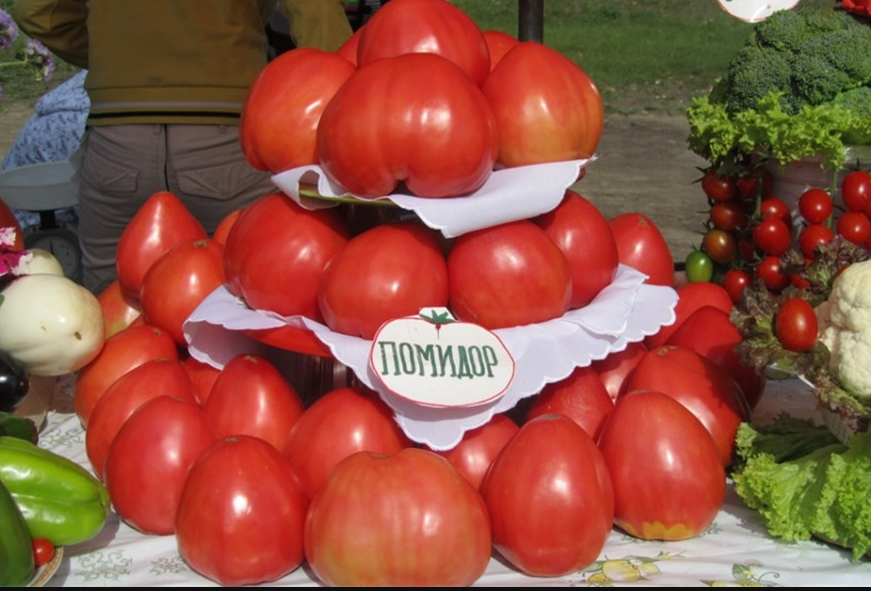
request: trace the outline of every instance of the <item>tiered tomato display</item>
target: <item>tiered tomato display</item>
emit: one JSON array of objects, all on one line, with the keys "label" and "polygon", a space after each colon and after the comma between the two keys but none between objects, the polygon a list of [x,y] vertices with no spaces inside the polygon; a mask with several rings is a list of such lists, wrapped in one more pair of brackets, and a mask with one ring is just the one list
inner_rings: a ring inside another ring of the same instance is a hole
[{"label": "tiered tomato display", "polygon": [[[581,68],[536,42],[506,43],[496,64],[493,35],[485,35],[447,0],[391,0],[337,54],[357,48],[348,67],[318,52],[301,51],[268,66],[249,94],[242,120],[242,144],[253,165],[279,173],[289,166],[313,165],[357,195],[353,206],[310,210],[278,191],[229,216],[215,237],[201,236],[167,193],[158,195],[131,223],[117,262],[131,306],[144,305],[139,316],[118,305],[104,308],[121,325],[76,383],[76,409],[86,430],[88,457],[116,497],[115,510],[125,522],[144,532],[176,536],[181,556],[200,574],[227,586],[278,580],[304,563],[326,584],[429,585],[471,584],[481,576],[495,552],[522,573],[549,577],[583,569],[598,557],[614,525],[617,494],[625,531],[637,536],[671,539],[699,534],[719,507],[736,419],[746,417],[749,393],[710,367],[727,362],[721,348],[732,346],[732,334],[709,329],[722,319],[690,315],[729,298],[725,290],[681,295],[675,324],[689,345],[649,346],[637,341],[542,388],[540,398],[467,432],[450,451],[414,445],[383,398],[355,381],[314,394],[301,390],[269,356],[248,352],[207,371],[174,336],[181,333],[182,312],[163,314],[140,300],[145,293],[155,306],[177,293],[160,289],[214,273],[163,262],[176,251],[213,269],[210,258],[189,255],[195,249],[221,252],[224,288],[248,307],[282,317],[301,316],[346,335],[370,339],[384,322],[429,307],[448,307],[456,317],[492,329],[544,322],[590,304],[615,278],[620,263],[638,266],[652,285],[674,286],[673,260],[662,235],[650,219],[635,213],[609,221],[579,192],[567,190],[558,205],[546,213],[447,237],[417,220],[390,215],[362,227],[348,219],[355,208],[375,209],[374,198],[401,190],[432,201],[467,195],[499,168],[587,158],[595,152],[604,114],[599,93]],[[655,387],[685,408],[682,414],[659,400],[644,412],[664,410],[665,426],[633,442],[623,424],[608,424],[632,391]],[[611,481],[612,466],[661,438],[674,445],[676,432],[688,452],[663,476],[656,461],[646,462],[642,487]],[[669,501],[677,482],[692,482],[705,507],[683,511]],[[145,238],[148,261],[131,255]],[[188,290],[185,305],[206,297]],[[160,364],[168,367],[165,380],[153,377]],[[292,146],[308,146],[306,157],[293,153]],[[609,431],[607,453],[596,444]],[[647,521],[665,524],[666,535]]]}]

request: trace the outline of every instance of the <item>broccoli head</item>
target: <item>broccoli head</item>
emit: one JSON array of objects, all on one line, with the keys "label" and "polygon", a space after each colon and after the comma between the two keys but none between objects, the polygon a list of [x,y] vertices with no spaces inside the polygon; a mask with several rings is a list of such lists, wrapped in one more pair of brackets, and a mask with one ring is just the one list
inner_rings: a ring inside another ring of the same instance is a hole
[{"label": "broccoli head", "polygon": [[864,86],[846,91],[834,97],[832,104],[840,106],[854,113],[855,127],[843,131],[843,141],[849,144],[871,144],[871,84]]},{"label": "broccoli head", "polygon": [[771,48],[750,44],[741,48],[731,61],[728,70],[723,97],[729,113],[735,113],[756,108],[759,100],[773,91],[784,92],[785,100],[783,107],[787,113],[795,112],[788,98],[793,93],[784,91],[791,88],[791,70],[787,53]]},{"label": "broccoli head", "polygon": [[812,36],[800,44],[792,56],[793,81],[795,90],[807,104],[816,105],[831,101],[834,97],[842,92],[863,86],[871,83],[871,27],[847,16],[844,28]]}]

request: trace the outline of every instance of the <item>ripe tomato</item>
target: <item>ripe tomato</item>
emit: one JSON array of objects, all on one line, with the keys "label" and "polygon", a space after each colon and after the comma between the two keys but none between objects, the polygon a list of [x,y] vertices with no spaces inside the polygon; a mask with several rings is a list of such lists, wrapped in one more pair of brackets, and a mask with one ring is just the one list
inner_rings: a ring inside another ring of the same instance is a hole
[{"label": "ripe tomato", "polygon": [[818,321],[814,309],[808,301],[799,297],[793,297],[784,301],[779,307],[775,317],[775,334],[783,347],[789,350],[801,352],[810,350],[815,345],[818,334]]},{"label": "ripe tomato", "polygon": [[744,290],[752,281],[750,274],[746,271],[738,269],[730,269],[723,275],[722,286],[728,293],[730,298],[734,304],[739,304]]},{"label": "ripe tomato", "polygon": [[230,230],[237,220],[240,215],[241,215],[242,209],[237,209],[226,215],[218,224],[212,235],[212,239],[219,244],[224,245]]},{"label": "ripe tomato", "polygon": [[772,217],[781,219],[791,234],[793,225],[792,216],[790,208],[783,200],[775,196],[768,196],[761,201],[759,207],[760,211],[759,214],[762,219],[766,219]]},{"label": "ripe tomato", "polygon": [[508,441],[518,432],[519,428],[515,422],[505,414],[497,414],[489,421],[481,426],[466,432],[460,442],[451,449],[442,451],[434,450],[437,454],[446,458],[475,488],[479,490],[487,472],[493,462]]},{"label": "ripe tomato", "polygon": [[169,334],[158,328],[144,324],[127,328],[105,340],[103,347],[95,359],[77,372],[74,394],[74,403],[75,411],[83,426],[87,428],[90,415],[98,401],[113,382],[132,369],[150,360],[158,358],[178,359],[178,350],[175,342]]},{"label": "ripe tomato", "polygon": [[612,414],[604,425],[598,444],[613,481],[615,506],[614,515],[616,525],[631,535],[646,540],[679,540],[699,536],[712,523],[723,503],[726,492],[726,474],[714,441],[702,423],[683,405],[664,393],[650,390],[637,390],[620,397]]},{"label": "ripe tomato", "polygon": [[538,417],[524,424],[495,460],[483,484],[482,493],[492,520],[493,547],[514,567],[531,576],[556,576],[581,570],[597,559],[611,531],[614,514],[614,499],[611,481],[604,459],[592,438],[575,422],[563,415],[551,414]]},{"label": "ripe tomato", "polygon": [[545,385],[541,392],[533,398],[532,403],[526,412],[524,423],[544,414],[562,414],[573,420],[586,431],[594,441],[597,439],[603,423],[613,409],[614,403],[596,371],[590,366],[577,368],[565,379]]},{"label": "ripe tomato", "polygon": [[224,248],[210,238],[182,242],[173,247],[152,264],[142,281],[139,296],[143,317],[148,324],[162,328],[171,336],[179,347],[186,347],[187,343],[183,330],[183,324],[204,299],[225,282],[223,262]]},{"label": "ripe tomato", "polygon": [[345,459],[335,467],[325,485],[313,498],[307,515],[304,532],[305,557],[319,579],[329,586],[392,586],[405,587],[428,586],[469,586],[485,572],[491,556],[490,518],[480,494],[445,458],[424,449],[407,448],[391,455],[360,452]]},{"label": "ripe tomato", "polygon": [[[410,53],[375,60],[359,67],[336,93],[323,112],[317,131],[318,159],[327,175],[355,195],[366,198],[380,197],[393,193],[400,181],[415,196],[434,198],[458,196],[472,193],[484,183],[492,172],[498,150],[498,133],[492,107],[474,82],[447,58],[431,53]],[[490,66],[483,37],[479,37],[485,48],[486,69]]]},{"label": "ripe tomato", "polygon": [[594,361],[591,366],[597,373],[612,400],[616,400],[628,376],[643,356],[649,350],[643,341],[627,343],[625,350],[610,353],[605,359]]},{"label": "ripe tomato", "polygon": [[207,419],[219,437],[246,435],[257,437],[272,445],[279,451],[283,452],[287,443],[291,429],[303,412],[303,404],[299,394],[273,363],[261,356],[252,354],[240,354],[230,360],[220,372],[203,407]]},{"label": "ripe tomato", "polygon": [[678,300],[674,310],[676,319],[674,323],[661,327],[657,333],[646,338],[645,343],[648,349],[652,349],[664,345],[670,337],[680,326],[686,320],[697,310],[704,306],[714,306],[730,314],[734,305],[725,288],[717,284],[708,282],[686,283],[677,289]]},{"label": "ripe tomato", "polygon": [[239,124],[239,136],[242,149],[249,163],[255,168],[276,173],[302,166],[317,164],[316,134],[321,115],[329,101],[355,70],[353,64],[336,53],[308,47],[290,50],[279,55],[264,67],[249,88],[243,107]]},{"label": "ripe tomato", "polygon": [[631,266],[648,275],[647,283],[655,285],[674,286],[674,261],[671,251],[660,230],[648,216],[637,212],[626,212],[611,218],[609,223],[618,247],[619,262]]},{"label": "ripe tomato", "polygon": [[792,243],[792,239],[790,227],[785,224],[782,218],[775,216],[771,216],[761,220],[752,228],[752,239],[762,252],[768,255],[780,256],[788,250]]},{"label": "ripe tomato", "polygon": [[292,428],[284,453],[299,476],[303,488],[311,498],[322,487],[329,473],[338,462],[356,452],[365,451],[382,454],[393,454],[411,444],[394,419],[392,411],[374,392],[357,390],[353,388],[339,388],[326,393],[304,411]]},{"label": "ripe tomato", "polygon": [[350,62],[356,67],[357,65],[357,53],[359,45],[359,41],[362,34],[362,27],[354,31],[351,37],[346,40],[336,51],[336,53]]},{"label": "ripe tomato", "polygon": [[705,233],[702,240],[702,250],[714,261],[722,265],[729,265],[736,259],[738,252],[737,241],[734,234],[717,228],[712,228]]},{"label": "ripe tomato", "polygon": [[104,324],[107,338],[128,327],[137,318],[141,316],[141,305],[137,297],[132,296],[122,288],[120,282],[116,279],[103,290],[97,297],[103,312]]},{"label": "ripe tomato", "polygon": [[571,270],[563,253],[539,226],[528,220],[519,220],[467,233],[455,240],[448,255],[447,261],[450,308],[457,319],[475,323],[489,329],[493,329],[537,323],[562,316],[570,307],[572,293]]},{"label": "ripe tomato", "polygon": [[488,47],[482,32],[474,21],[458,7],[442,0],[417,0],[413,2],[403,0],[389,5],[385,4],[367,21],[360,38],[357,54],[358,66],[362,67],[379,59],[410,53],[424,52],[437,54],[452,62],[465,72],[476,85],[481,86],[490,71],[490,59]]},{"label": "ripe tomato", "polygon": [[779,257],[772,255],[764,257],[756,266],[754,270],[755,276],[763,281],[765,285],[771,292],[778,293],[784,289],[791,283],[791,279],[789,275],[783,271]]},{"label": "ripe tomato", "polygon": [[849,210],[842,213],[838,219],[837,224],[837,232],[848,241],[861,246],[866,242],[871,234],[871,222],[865,213],[862,211]]},{"label": "ripe tomato", "polygon": [[731,232],[744,229],[747,225],[748,219],[748,215],[744,210],[742,205],[737,199],[732,199],[727,201],[714,203],[710,209],[709,217],[713,226],[727,232]]},{"label": "ripe tomato", "polygon": [[127,419],[114,438],[106,456],[104,472],[106,486],[116,512],[129,525],[146,534],[166,535],[175,532],[175,519],[180,496],[190,467],[203,451],[217,439],[202,410],[196,403],[169,396],[160,396],[145,403]]},{"label": "ripe tomato", "polygon": [[803,229],[799,237],[799,247],[806,258],[812,260],[815,255],[815,250],[818,245],[829,242],[834,238],[834,234],[830,228],[823,224],[810,224]]},{"label": "ripe tomato", "polygon": [[264,197],[246,207],[228,234],[224,249],[224,267],[228,288],[233,294],[244,299],[250,308],[271,311],[284,316],[302,315],[318,321],[322,319],[317,303],[317,288],[323,269],[327,263],[347,242],[349,235],[346,222],[339,214],[330,209],[311,211],[304,209],[283,193],[275,193]]},{"label": "ripe tomato", "polygon": [[665,344],[689,348],[706,357],[725,370],[738,383],[751,410],[756,406],[762,396],[765,385],[765,377],[750,366],[743,363],[735,348],[743,340],[736,326],[731,322],[729,313],[713,306],[705,305],[694,311],[671,335]]},{"label": "ripe tomato", "polygon": [[436,231],[416,222],[393,222],[374,227],[352,238],[345,247],[334,256],[321,277],[317,297],[319,308],[327,326],[336,332],[372,339],[382,324],[391,319],[418,314],[423,307],[445,307],[448,302],[448,269]]},{"label": "ripe tomato", "polygon": [[193,403],[197,402],[192,382],[177,359],[157,358],[147,361],[125,373],[110,386],[96,404],[91,415],[85,435],[86,453],[95,474],[98,478],[103,479],[105,462],[109,447],[120,429],[130,416],[145,403],[159,396],[171,396]]},{"label": "ripe tomato", "polygon": [[220,369],[206,363],[202,362],[191,356],[187,356],[180,362],[183,368],[189,376],[192,382],[198,402],[203,406],[207,401],[214,383],[220,373]]},{"label": "ripe tomato", "polygon": [[845,175],[841,182],[841,198],[848,211],[863,211],[871,205],[871,174],[865,171],[858,170],[849,172]]},{"label": "ripe tomato", "polygon": [[594,154],[601,138],[604,122],[604,106],[598,88],[583,69],[556,50],[535,41],[520,42],[505,54],[484,82],[482,89],[495,114],[499,140],[498,162],[505,167],[587,158]]},{"label": "ripe tomato", "polygon": [[624,395],[634,390],[655,390],[670,396],[685,406],[702,422],[713,437],[724,467],[732,463],[735,436],[740,422],[749,420],[750,411],[745,398],[739,386],[725,370],[712,361],[688,348],[675,346],[664,346],[650,350],[638,364],[630,377]]},{"label": "ripe tomato", "polygon": [[36,538],[32,540],[32,546],[34,557],[34,564],[37,568],[49,563],[54,558],[55,552],[55,548],[52,542],[45,538]]},{"label": "ripe tomato", "polygon": [[593,204],[575,191],[567,190],[564,199],[555,209],[533,220],[542,228],[550,239],[559,247],[570,266],[572,275],[572,297],[570,307],[575,308],[587,305],[601,290],[612,282],[619,263],[617,245],[607,220]]},{"label": "ripe tomato", "polygon": [[812,187],[803,192],[799,197],[798,204],[798,211],[802,218],[809,224],[822,224],[828,220],[832,213],[833,209],[833,200],[828,192],[820,188]]},{"label": "ripe tomato", "polygon": [[701,180],[701,186],[703,191],[710,200],[714,202],[725,202],[735,198],[737,191],[736,178],[718,173],[715,169],[711,168],[706,171]]},{"label": "ripe tomato", "polygon": [[757,196],[762,198],[770,196],[773,184],[773,177],[770,171],[763,168],[761,174],[755,172],[751,175],[742,177],[737,180],[737,188],[739,197],[745,200],[751,201],[755,201]]},{"label": "ripe tomato", "polygon": [[279,452],[262,440],[247,435],[219,439],[203,451],[191,467],[179,499],[175,527],[179,553],[193,569],[221,585],[233,587],[258,584],[275,580],[297,569],[304,560],[303,539],[304,522],[309,499],[302,490],[290,466]]},{"label": "ripe tomato", "polygon": [[185,241],[208,238],[206,230],[187,208],[181,200],[171,192],[162,191],[151,195],[128,223],[120,237],[116,252],[117,278],[124,290],[133,296],[138,298],[142,281],[152,264],[175,245]]},{"label": "ripe tomato", "polygon": [[490,59],[490,67],[491,71],[499,62],[504,55],[511,49],[519,43],[518,39],[502,31],[490,29],[482,31],[484,37],[488,47]]}]

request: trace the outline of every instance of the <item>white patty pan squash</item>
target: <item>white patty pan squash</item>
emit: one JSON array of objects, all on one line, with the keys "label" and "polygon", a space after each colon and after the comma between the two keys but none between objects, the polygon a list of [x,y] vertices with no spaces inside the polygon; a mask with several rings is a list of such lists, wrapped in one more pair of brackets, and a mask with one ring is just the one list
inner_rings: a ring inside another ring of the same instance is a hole
[{"label": "white patty pan squash", "polygon": [[105,339],[102,309],[96,296],[70,278],[50,273],[40,273],[19,276],[0,292],[0,348],[16,358],[29,374],[43,376],[58,376],[76,371],[94,359],[100,351]]}]

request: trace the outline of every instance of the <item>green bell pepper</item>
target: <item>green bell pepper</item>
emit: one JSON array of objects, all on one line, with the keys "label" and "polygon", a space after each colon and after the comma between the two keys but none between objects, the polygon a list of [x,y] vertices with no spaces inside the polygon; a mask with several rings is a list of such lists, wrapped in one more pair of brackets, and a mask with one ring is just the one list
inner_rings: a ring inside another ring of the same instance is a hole
[{"label": "green bell pepper", "polygon": [[79,543],[95,536],[101,531],[107,518],[110,506],[108,491],[102,483],[83,467],[68,459],[21,439],[0,435],[0,480],[10,492],[26,521],[32,538],[47,538],[57,547]]},{"label": "green bell pepper", "polygon": [[31,579],[35,571],[34,555],[29,532],[26,522],[10,492],[0,482],[0,587],[23,586]]}]

